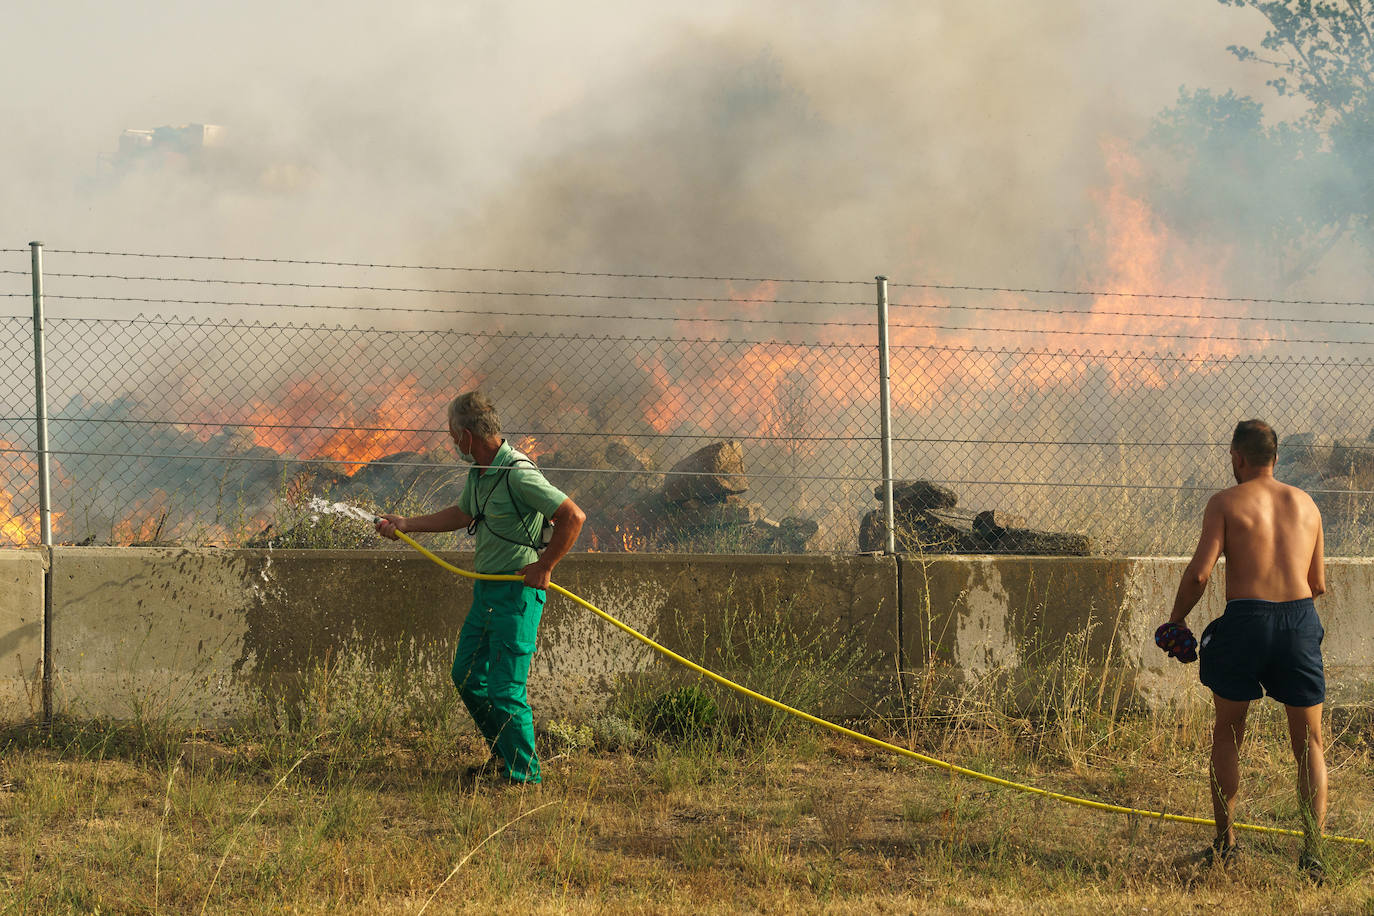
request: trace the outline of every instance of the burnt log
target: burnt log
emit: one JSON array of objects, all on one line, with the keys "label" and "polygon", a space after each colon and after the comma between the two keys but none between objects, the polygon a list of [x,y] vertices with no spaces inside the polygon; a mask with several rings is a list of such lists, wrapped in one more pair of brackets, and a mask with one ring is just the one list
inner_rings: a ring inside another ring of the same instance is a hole
[{"label": "burnt log", "polygon": [[1016,516],[997,510],[986,510],[974,516],[972,524],[973,533],[990,542],[996,543],[1006,534],[1009,529],[1025,529],[1026,521],[1023,517]]},{"label": "burnt log", "polygon": [[698,450],[672,467],[660,491],[661,498],[668,503],[680,504],[694,499],[704,503],[722,502],[730,495],[748,491],[748,482],[744,474],[743,448],[740,442],[734,440],[713,444]]},{"label": "burnt log", "polygon": [[[895,511],[895,547],[899,553],[931,554],[999,554],[1061,556],[1087,556],[1095,552],[1091,538],[1083,534],[1041,531],[1025,527],[1025,519],[996,510],[973,513],[950,508],[920,511]],[[880,552],[886,547],[882,509],[869,511],[862,519],[859,532],[859,548],[861,552]]]},{"label": "burnt log", "polygon": [[[958,495],[953,490],[926,480],[902,480],[893,482],[893,496],[894,508],[897,513],[916,513],[931,510],[953,509],[958,504]],[[874,490],[875,499],[881,501],[883,497],[883,489],[880,485]]]}]

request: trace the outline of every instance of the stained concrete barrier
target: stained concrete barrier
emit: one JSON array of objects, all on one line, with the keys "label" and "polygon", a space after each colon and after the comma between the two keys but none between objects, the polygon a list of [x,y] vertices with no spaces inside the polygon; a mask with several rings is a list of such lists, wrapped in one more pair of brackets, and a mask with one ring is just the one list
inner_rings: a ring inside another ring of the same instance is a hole
[{"label": "stained concrete barrier", "polygon": [[[1210,693],[1198,683],[1198,668],[1169,658],[1153,644],[1154,629],[1168,618],[1187,560],[1182,558],[903,557],[903,656],[909,668],[946,668],[964,686],[982,680],[1016,680],[1017,673],[1035,673],[1043,685],[1045,676],[1083,678],[1085,688],[1114,703],[1210,702]],[[1317,600],[1326,632],[1323,647],[1330,703],[1363,702],[1374,692],[1374,559],[1327,560],[1328,593]],[[1197,635],[1225,609],[1225,561],[1220,562],[1204,596],[1186,622]]]},{"label": "stained concrete barrier", "polygon": [[[54,689],[56,711],[79,716],[168,716],[175,719],[222,720],[250,711],[267,696],[289,707],[331,690],[340,697],[369,678],[414,695],[394,700],[419,702],[445,684],[456,636],[471,601],[472,585],[409,551],[280,551],[185,549],[56,548],[53,573]],[[897,622],[895,563],[891,558],[770,556],[749,557],[578,554],[560,564],[558,582],[650,636],[687,653],[717,654],[726,626],[782,607],[799,628],[817,635],[851,633],[861,645],[869,683],[896,672]],[[670,663],[574,603],[554,594],[549,601],[530,678],[530,696],[539,720],[598,708],[621,680]],[[470,569],[471,554],[453,554],[445,559]]]},{"label": "stained concrete barrier", "polygon": [[40,549],[0,551],[0,722],[29,719],[41,714],[42,621],[44,606],[44,576],[46,568],[46,552]]},{"label": "stained concrete barrier", "polygon": [[[636,554],[573,554],[558,568],[558,582],[686,656],[717,664],[725,644],[738,645],[752,622],[785,626],[798,640],[831,644],[848,635],[861,653],[860,671],[826,698],[834,710],[899,710],[898,665],[914,676],[936,672],[958,687],[1007,676],[1035,690],[1048,673],[1072,674],[1118,703],[1206,700],[1193,667],[1167,659],[1152,643],[1153,630],[1168,614],[1185,559],[973,557],[901,558],[870,556],[703,556]],[[164,716],[208,722],[233,718],[272,703],[282,710],[384,688],[394,702],[420,704],[451,696],[447,667],[472,594],[472,585],[408,550],[326,551],[58,547],[52,553],[53,708],[71,716]],[[547,607],[529,683],[538,721],[599,709],[617,687],[676,667],[572,602],[554,595]],[[0,720],[30,718],[37,712],[44,551],[0,551]],[[1329,593],[1319,600],[1332,701],[1364,700],[1374,684],[1374,560],[1329,560]],[[1190,621],[1196,633],[1223,609],[1224,564]],[[753,645],[767,652],[767,632],[755,629]],[[472,555],[459,553],[446,558],[466,568]],[[747,670],[752,662],[735,654],[734,665]]]}]

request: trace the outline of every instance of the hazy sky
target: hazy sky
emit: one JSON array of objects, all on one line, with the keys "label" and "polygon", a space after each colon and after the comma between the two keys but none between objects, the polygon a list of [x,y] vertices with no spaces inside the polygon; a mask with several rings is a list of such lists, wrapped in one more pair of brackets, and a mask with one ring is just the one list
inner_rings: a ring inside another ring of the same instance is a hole
[{"label": "hazy sky", "polygon": [[[0,156],[7,178],[0,196],[0,248],[40,239],[54,247],[672,271],[791,271],[804,276],[926,276],[975,282],[1049,283],[1080,272],[1081,251],[1109,180],[1103,144],[1134,145],[1182,87],[1237,88],[1269,101],[1263,71],[1234,61],[1225,45],[1256,42],[1263,30],[1257,15],[1204,0],[837,2],[396,2],[76,3],[11,4],[0,44],[8,91],[0,96]],[[100,173],[99,156],[114,151],[121,130],[190,122],[220,123],[229,130],[225,161],[205,174],[169,168],[116,176]]]}]

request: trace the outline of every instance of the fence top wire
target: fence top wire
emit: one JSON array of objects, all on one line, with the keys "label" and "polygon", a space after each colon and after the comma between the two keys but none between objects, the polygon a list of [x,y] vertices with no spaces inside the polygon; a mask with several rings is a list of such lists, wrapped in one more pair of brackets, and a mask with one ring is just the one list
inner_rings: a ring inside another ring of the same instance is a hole
[{"label": "fence top wire", "polygon": [[[352,305],[330,305],[313,303],[112,296],[48,294],[45,299],[74,301],[133,302],[152,304],[168,304],[413,313],[454,314],[482,314],[517,317],[547,317],[622,320],[681,321],[704,321],[856,327],[872,327],[874,322],[811,321],[787,319],[753,319],[738,317],[714,317],[649,316],[514,312],[477,309]],[[995,312],[1090,317],[1100,316],[1213,321],[1269,322],[1374,327],[1374,319],[1330,319],[1287,316],[1256,316],[1229,314],[1199,315],[1108,310],[1084,311],[1080,309],[1039,308],[988,304],[913,303],[895,302],[892,307],[946,311]],[[743,299],[709,298],[610,296],[595,297],[569,293],[566,298],[587,298],[708,303],[830,305],[854,307],[873,305],[864,301],[810,300],[747,298]],[[535,296],[564,297],[564,294],[487,291],[460,291],[466,293],[505,296]],[[0,295],[20,297],[29,293],[7,293]]]},{"label": "fence top wire", "polygon": [[988,286],[924,283],[892,283],[891,288],[925,289],[929,290],[1006,293],[1033,295],[1055,295],[1112,298],[1127,298],[1286,305],[1316,305],[1374,307],[1374,302],[1358,300],[1298,299],[1205,295],[1207,294],[1164,293],[1133,291],[1085,290]]},{"label": "fence top wire", "polygon": [[[485,267],[454,265],[426,265],[281,258],[64,249],[51,248],[48,253],[90,256],[239,263],[257,263],[379,269],[558,276],[623,279],[679,280],[716,282],[785,283],[829,285],[868,286],[873,280],[722,276],[655,273],[626,273],[537,268]],[[926,289],[930,290],[1008,293],[1031,295],[1060,295],[1269,304],[1374,306],[1374,302],[1356,300],[1292,299],[1133,291],[996,286],[948,283],[890,282],[890,288]],[[24,252],[28,249],[0,249],[0,252]]]},{"label": "fence top wire", "polygon": [[77,255],[155,259],[281,264],[376,269],[538,275],[617,279],[677,280],[694,281],[807,284],[820,285],[869,285],[874,281],[864,280],[767,277],[752,277],[581,271],[557,269],[400,264],[298,259],[104,251],[85,250],[47,249],[48,253]]},{"label": "fence top wire", "polygon": [[[168,303],[224,305],[255,307],[318,309],[322,310],[446,314],[478,314],[520,318],[550,318],[584,320],[691,321],[700,322],[829,327],[871,327],[873,322],[848,322],[758,318],[656,315],[645,316],[572,313],[524,312],[362,305],[339,305],[239,302],[129,297],[51,295],[47,298],[58,299],[141,302],[151,304]],[[606,300],[780,305],[787,304],[852,306],[869,305],[859,301],[770,299],[752,298],[646,296],[488,290],[444,290],[247,280],[221,280],[100,274],[54,273],[47,276],[74,278],[163,281],[405,293],[417,293]],[[982,333],[1028,333],[1079,336],[1301,344],[1371,346],[1374,341],[1321,338],[1293,338],[1289,337],[1105,331],[1078,329],[1016,328],[931,324],[891,324],[894,329],[942,330]],[[1374,322],[1312,319],[1288,319],[1294,321],[1329,324],[1361,324],[1374,327]],[[1210,320],[1196,316],[1134,314],[1140,317],[1168,317]],[[1000,311],[1038,312],[1043,310],[1008,308]],[[0,273],[23,273],[1,269]],[[1286,320],[1249,318],[1244,320]]]},{"label": "fence top wire", "polygon": [[[429,288],[425,287],[399,287],[345,284],[333,284],[237,279],[55,272],[44,271],[44,278],[91,279],[268,287],[443,295],[463,295],[606,300],[613,301],[653,301],[743,304],[796,304],[849,306],[874,304],[866,300],[780,299],[758,297],[716,297],[586,293],[559,291],[531,291]],[[3,269],[0,274],[17,274],[28,275],[28,271]]]},{"label": "fence top wire", "polygon": [[[45,271],[44,278],[95,279],[268,287],[443,295],[466,295],[607,300],[612,301],[654,301],[747,304],[777,304],[850,305],[873,305],[867,300],[779,299],[756,297],[719,297],[586,293],[559,291],[532,291],[477,289],[452,289],[421,287],[398,287],[348,284],[332,284],[240,279],[51,272]],[[21,270],[0,270],[8,274],[28,274]]]},{"label": "fence top wire", "polygon": [[[108,302],[134,302],[148,304],[185,304],[305,309],[355,312],[410,313],[445,315],[457,314],[540,319],[551,318],[593,320],[732,323],[795,326],[820,326],[853,328],[874,326],[874,322],[817,321],[796,319],[773,319],[734,317],[699,317],[693,316],[602,314],[505,311],[485,309],[396,307],[392,306],[336,305],[285,303],[264,303],[248,301],[195,300],[159,298],[67,295],[48,295],[43,298],[53,300],[90,300]],[[767,300],[717,300],[715,301],[762,302]],[[682,301],[707,301],[703,300],[677,300]]]},{"label": "fence top wire", "polygon": [[1284,322],[1293,323],[1374,326],[1374,320],[1362,319],[1325,319],[1284,316],[1255,316],[1227,314],[1193,315],[1178,313],[1164,313],[1105,310],[1085,311],[1081,309],[1058,308],[1039,308],[1001,305],[963,305],[936,303],[910,303],[896,302],[890,303],[891,307],[957,311],[982,311],[1071,316],[1085,318],[1101,316],[1158,319],[1178,319],[1206,321]]},{"label": "fence top wire", "polygon": [[210,329],[323,331],[401,336],[422,336],[449,335],[458,337],[512,339],[535,341],[556,341],[695,344],[745,344],[753,346],[803,347],[810,349],[843,350],[871,350],[877,345],[870,343],[821,343],[752,339],[589,334],[558,334],[543,332],[476,331],[451,328],[427,329],[382,329],[363,326],[265,322],[229,318],[193,320],[170,317],[139,315],[129,318],[81,317],[49,318],[47,324],[134,324],[197,329]]},{"label": "fence top wire", "polygon": [[[319,305],[298,306],[278,303],[222,302],[131,297],[76,296],[54,295],[46,299],[79,299],[105,301],[123,301],[153,304],[196,302],[206,304],[280,307],[346,311],[420,313],[441,315],[458,314],[516,318],[711,323],[820,327],[872,328],[874,323],[731,317],[649,316],[574,313],[520,312],[480,309],[436,309],[369,306]],[[977,333],[999,333],[1054,334],[1071,337],[1081,336],[1170,340],[1204,340],[1272,344],[1300,344],[1356,346],[1374,346],[1374,340],[1199,334],[1164,332],[1100,331],[1078,329],[989,327],[933,324],[912,324],[892,323],[890,329],[955,331]],[[1374,322],[1333,322],[1324,322],[1374,325]],[[73,318],[68,320],[106,320]]]}]

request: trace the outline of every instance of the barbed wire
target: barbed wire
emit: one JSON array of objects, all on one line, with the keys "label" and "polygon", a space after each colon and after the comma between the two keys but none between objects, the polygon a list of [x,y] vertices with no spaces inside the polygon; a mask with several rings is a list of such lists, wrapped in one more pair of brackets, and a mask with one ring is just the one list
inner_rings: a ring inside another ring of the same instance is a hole
[{"label": "barbed wire", "polygon": [[[488,310],[434,309],[363,306],[312,305],[298,307],[323,310],[458,314],[538,319],[553,318],[587,320],[622,320],[694,323],[755,324],[821,327],[872,328],[872,323],[726,317],[608,315],[576,313],[516,312]],[[1356,346],[1372,346],[1374,341],[1313,338],[1257,337],[1235,335],[1187,334],[1163,332],[1098,331],[1079,329],[1045,328],[1024,328],[892,323],[890,329],[953,331],[971,333],[1053,334],[1072,337],[1085,336],[1172,340],[1204,340],[1272,344],[1332,344]],[[55,295],[44,298],[136,302],[150,304],[175,303],[189,301],[138,297],[72,296]],[[242,302],[224,304],[280,306],[278,304]],[[1374,326],[1374,322],[1332,322],[1366,324]]]},{"label": "barbed wire", "polygon": [[[45,299],[74,301],[134,302],[152,304],[176,304],[227,307],[248,307],[435,314],[478,314],[508,317],[552,317],[597,320],[628,318],[633,320],[684,321],[713,321],[751,323],[778,323],[852,327],[873,327],[877,322],[818,322],[797,320],[664,316],[613,316],[576,313],[540,313],[444,308],[433,308],[281,302],[272,303],[247,300],[213,300],[173,298],[45,294]],[[1058,309],[995,305],[978,305],[896,302],[891,307],[945,311],[992,312],[1055,315],[1089,318],[1100,316],[1203,321],[1283,322],[1292,323],[1374,327],[1374,320],[1305,318],[1292,316],[1198,315],[1107,310],[1086,312],[1078,309]],[[791,304],[857,306],[872,306],[868,302],[829,300],[741,299],[622,296],[597,298],[654,301],[726,302],[734,304]],[[489,291],[482,294],[532,296],[546,294]],[[6,293],[1,296],[28,297],[31,293]],[[549,293],[552,298],[564,295]]]},{"label": "barbed wire", "polygon": [[[376,269],[415,270],[508,274],[522,274],[621,279],[687,280],[716,282],[785,283],[866,286],[873,284],[872,280],[823,279],[773,277],[753,277],[583,271],[557,269],[398,264],[304,259],[269,258],[59,249],[46,249],[49,253],[77,255],[133,258],[325,266]],[[997,286],[908,282],[889,282],[890,288],[924,289],[946,291],[991,292],[1030,295],[1060,295],[1267,304],[1357,306],[1374,307],[1374,302],[1357,300],[1293,299],[1156,292]],[[27,249],[0,250],[22,252]]]},{"label": "barbed wire", "polygon": [[983,311],[1070,316],[1088,318],[1102,316],[1159,319],[1179,319],[1195,321],[1209,321],[1286,322],[1291,323],[1374,326],[1374,320],[1362,319],[1324,319],[1283,316],[1252,316],[1223,314],[1217,315],[1191,315],[1175,313],[1158,313],[1105,310],[1084,311],[1079,309],[1028,308],[1016,306],[966,305],[911,303],[889,303],[893,307],[963,311]]},{"label": "barbed wire", "polygon": [[1154,299],[1259,304],[1348,306],[1374,307],[1374,302],[1357,300],[1294,299],[1208,295],[1203,294],[1164,293],[1125,291],[1084,290],[1010,287],[923,283],[891,283],[890,288],[925,289],[951,291],[1012,293],[1030,295],[1051,295]]},{"label": "barbed wire", "polygon": [[[140,315],[130,318],[86,317],[61,317],[48,319],[49,324],[68,322],[80,324],[108,323],[113,324],[135,324],[196,329],[245,329],[330,331],[414,336],[450,335],[466,337],[529,340],[645,343],[725,344],[771,345],[793,347],[817,347],[831,349],[873,349],[876,343],[824,343],[770,339],[632,336],[597,334],[561,334],[458,329],[454,328],[423,329],[419,328],[379,328],[360,326],[246,321],[242,319],[200,319],[165,318],[159,315],[149,317]],[[27,316],[7,316],[21,320]]]},{"label": "barbed wire", "polygon": [[[201,283],[400,293],[427,293],[443,295],[480,295],[533,298],[556,298],[625,301],[795,305],[821,305],[851,307],[871,307],[874,303],[864,300],[778,299],[746,297],[694,297],[497,290],[439,289],[332,284],[312,284],[295,282],[69,273],[48,273],[53,277]],[[1374,326],[1374,320],[1301,318],[1288,316],[1196,315],[1123,311],[1084,312],[1080,310],[1024,307],[995,304],[977,305],[964,304],[895,302],[890,307],[953,311],[982,311],[1073,316],[1104,315],[1116,317],[1167,318],[1207,321],[1221,320],[1259,322],[1281,321],[1297,323]],[[457,309],[422,309],[392,306],[335,305],[134,297],[51,295],[53,299],[142,302],[155,303],[390,312],[463,312]],[[1191,297],[1179,295],[1164,298],[1302,304],[1338,304],[1374,306],[1374,303],[1238,299],[1230,300],[1219,297]],[[747,320],[743,319],[683,319],[670,316],[647,316],[652,320]],[[560,315],[546,317],[568,317],[607,318],[599,315]],[[0,273],[22,274],[26,272],[0,270]],[[505,315],[526,313],[490,313]]]},{"label": "barbed wire", "polygon": [[[326,284],[285,281],[175,277],[136,275],[45,272],[44,278],[95,279],[147,282],[172,282],[281,288],[322,289],[350,291],[398,293],[414,293],[434,295],[472,295],[538,298],[586,299],[612,301],[644,301],[749,304],[799,304],[808,305],[869,306],[875,304],[867,301],[758,298],[750,297],[703,297],[615,294],[501,290],[443,289],[419,287],[396,287],[344,284]],[[0,270],[0,274],[15,274],[28,275],[28,271]]]},{"label": "barbed wire", "polygon": [[[730,323],[863,328],[875,327],[874,323],[731,317],[697,317],[693,316],[602,314],[504,311],[487,309],[438,308],[278,303],[263,303],[248,301],[195,300],[160,298],[64,295],[45,295],[44,299],[61,300],[79,300],[113,302],[133,302],[149,304],[187,304],[305,309],[355,312],[410,313],[445,315],[458,314],[536,319],[555,318],[588,320],[645,321]],[[683,301],[708,301],[704,300],[678,300]]]},{"label": "barbed wire", "polygon": [[[473,314],[522,318],[545,318],[760,324],[825,327],[873,327],[872,323],[697,316],[648,316],[449,309],[434,309],[386,306],[328,305],[295,305],[278,303],[228,302],[130,297],[52,295],[47,298],[138,302],[147,304],[182,303],[303,308],[327,310],[443,314]],[[970,333],[1025,333],[1073,336],[1118,337],[1169,340],[1209,340],[1255,343],[1374,345],[1374,341],[1302,338],[1254,337],[1239,335],[1206,335],[1072,329],[1020,328],[893,323],[890,329],[956,331]],[[504,296],[538,296],[646,301],[757,303],[770,304],[812,304],[853,305],[858,303],[817,300],[777,300],[663,297],[605,296],[588,294],[530,293],[507,291],[465,291],[270,283],[266,281],[216,281],[190,280],[186,282],[227,282],[249,284],[401,292],[465,293]],[[1309,319],[1291,319],[1320,323],[1374,325],[1370,322]],[[119,277],[111,275],[53,274],[57,276],[127,279],[160,279]]]},{"label": "barbed wire", "polygon": [[559,269],[478,267],[443,265],[417,265],[297,259],[122,252],[83,250],[46,249],[49,253],[79,255],[159,259],[281,264],[359,268],[509,274],[549,275],[576,277],[626,279],[678,280],[725,282],[776,283],[830,285],[871,285],[874,281],[864,280],[720,276],[695,275],[577,271]]}]

